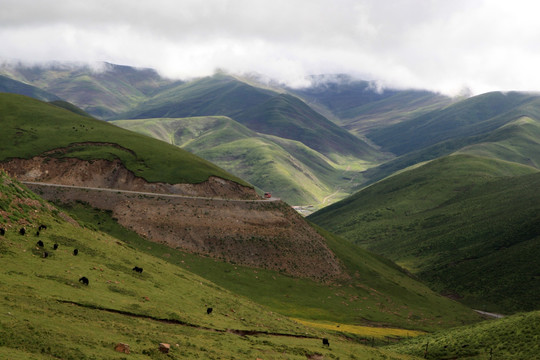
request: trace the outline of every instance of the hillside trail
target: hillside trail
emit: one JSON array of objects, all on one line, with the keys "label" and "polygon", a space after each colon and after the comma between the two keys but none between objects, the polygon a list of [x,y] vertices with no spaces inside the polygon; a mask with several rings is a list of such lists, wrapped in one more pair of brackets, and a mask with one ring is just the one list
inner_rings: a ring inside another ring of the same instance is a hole
[{"label": "hillside trail", "polygon": [[232,199],[209,197],[194,196],[190,196],[174,194],[168,194],[127,190],[108,188],[89,187],[81,186],[68,185],[56,184],[40,182],[20,181],[22,183],[26,185],[34,185],[55,187],[68,188],[87,190],[106,191],[106,192],[123,193],[151,196],[167,197],[176,198],[197,199],[212,200],[216,201],[241,202],[249,203],[256,202],[266,202],[279,201],[280,199],[275,197],[255,200],[237,199]]}]

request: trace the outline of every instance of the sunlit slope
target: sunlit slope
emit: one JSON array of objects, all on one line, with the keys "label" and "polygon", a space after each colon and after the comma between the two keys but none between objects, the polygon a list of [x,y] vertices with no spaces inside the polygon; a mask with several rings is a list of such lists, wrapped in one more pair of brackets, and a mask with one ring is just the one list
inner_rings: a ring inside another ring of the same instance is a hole
[{"label": "sunlit slope", "polygon": [[424,285],[412,278],[393,263],[383,258],[319,229],[320,233],[326,238],[327,245],[340,260],[344,267],[344,276],[331,282],[323,283],[303,278],[295,278],[280,272],[232,264],[175,250],[161,244],[151,243],[141,238],[136,234],[123,228],[106,212],[89,209],[82,205],[78,204],[65,209],[86,223],[123,240],[140,251],[148,253],[193,272],[235,293],[240,294],[279,313],[306,320],[335,322],[344,324],[399,327],[407,329],[431,330],[450,327],[476,321],[480,318],[469,309],[458,303],[442,296],[435,294]]},{"label": "sunlit slope", "polygon": [[70,146],[66,153],[51,156],[75,157],[87,160],[96,159],[121,160],[134,174],[152,182],[183,183],[198,183],[206,180],[211,176],[217,176],[244,184],[246,183],[207,161],[174,146],[115,126],[102,121],[79,115],[65,109],[20,95],[8,94],[0,94],[0,123],[2,127],[3,140],[0,144],[0,161],[12,158],[30,158],[51,150]]},{"label": "sunlit slope", "polygon": [[[485,127],[480,133],[464,132],[452,138],[424,148],[410,152],[374,168],[368,169],[364,174],[369,182],[374,182],[412,165],[454,153],[454,152],[465,153],[509,161],[540,168],[540,103],[534,99],[507,112],[493,118],[483,121]],[[441,136],[437,132],[432,137]],[[426,133],[426,138],[431,136]],[[498,96],[497,93],[490,96]],[[467,131],[467,125],[463,128]]]},{"label": "sunlit slope", "polygon": [[537,190],[540,185],[540,174],[536,168],[498,160],[466,155],[456,155],[439,159],[417,168],[402,172],[377,183],[338,203],[332,205],[312,215],[310,220],[356,243],[393,260],[416,274],[436,289],[462,298],[462,301],[472,306],[506,312],[539,308],[538,295],[540,288],[540,266],[535,259],[540,255],[540,196]]},{"label": "sunlit slope", "polygon": [[434,333],[405,341],[398,344],[387,347],[387,349],[429,359],[537,359],[540,352],[540,345],[538,337],[540,330],[540,311],[518,314],[507,318],[487,321],[477,324]]},{"label": "sunlit slope", "polygon": [[[346,341],[327,332],[308,328],[192,273],[161,258],[146,254],[118,239],[92,229],[92,223],[84,228],[0,171],[0,228],[5,230],[0,236],[0,259],[3,267],[0,276],[1,306],[0,327],[0,357],[8,359],[48,359],[53,358],[76,359],[141,359],[228,358],[249,359],[255,357],[269,357],[279,359],[305,359],[306,355],[317,354],[328,356],[348,357],[352,354],[378,359],[402,359],[409,358]],[[129,355],[114,350],[118,343],[129,344]],[[170,344],[170,354],[161,354],[158,349],[160,343]],[[331,348],[322,347],[321,337],[330,338]],[[46,225],[47,229],[41,229],[39,236],[35,235],[40,225]],[[89,280],[87,285],[78,280],[83,277]],[[142,273],[133,271],[134,266],[142,268]],[[19,231],[23,226],[27,232],[22,236]],[[243,335],[246,331],[250,335],[249,340]]]},{"label": "sunlit slope", "polygon": [[434,145],[439,143],[476,136],[488,133],[522,116],[529,116],[535,118],[540,118],[539,96],[534,94],[515,92],[504,93],[498,92],[492,92],[469,98],[451,105],[441,110],[434,111],[410,120],[374,131],[366,136],[384,149],[397,155],[402,155]]},{"label": "sunlit slope", "polygon": [[239,122],[254,131],[298,141],[330,158],[350,155],[368,160],[379,159],[380,156],[376,150],[316,112],[297,97],[250,85],[230,76],[219,74],[212,77],[204,78],[180,85],[161,92],[149,100],[142,103],[134,109],[117,117],[121,119],[140,118],[178,118],[200,116],[227,116]]},{"label": "sunlit slope", "polygon": [[112,121],[116,125],[151,136],[181,147],[216,164],[261,189],[272,192],[276,196],[293,205],[314,204],[322,203],[325,198],[332,194],[343,197],[350,190],[343,185],[345,176],[351,179],[358,177],[361,171],[367,167],[370,163],[351,158],[348,167],[340,166],[321,154],[299,142],[254,132],[230,118],[222,117],[197,117],[195,118],[169,119],[165,118],[155,119],[125,120]]}]

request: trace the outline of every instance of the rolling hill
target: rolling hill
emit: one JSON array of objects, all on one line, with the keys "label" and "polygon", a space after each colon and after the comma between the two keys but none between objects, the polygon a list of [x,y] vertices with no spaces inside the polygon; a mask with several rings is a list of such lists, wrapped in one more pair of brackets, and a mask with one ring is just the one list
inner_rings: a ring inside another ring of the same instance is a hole
[{"label": "rolling hill", "polygon": [[540,291],[539,268],[535,259],[540,252],[539,229],[540,201],[536,190],[540,184],[540,172],[536,168],[499,160],[468,155],[454,155],[435,160],[424,165],[404,171],[372,185],[350,197],[309,216],[310,220],[370,250],[388,257],[429,283],[432,288],[452,296],[473,307],[503,312],[511,312],[536,309],[540,306],[537,295]]},{"label": "rolling hill", "polygon": [[[301,359],[314,355],[347,357],[353,354],[379,359],[403,359],[408,357],[345,340],[329,332],[307,327],[268,308],[230,291],[158,256],[153,256],[103,232],[92,230],[90,223],[82,226],[66,214],[27,190],[24,186],[0,171],[0,226],[3,230],[0,236],[0,256],[3,270],[0,274],[0,288],[3,295],[0,301],[3,312],[0,318],[0,357],[12,359],[42,359],[59,358],[72,359],[123,359],[127,357],[136,359],[227,358],[246,358],[261,357]],[[170,344],[170,350],[166,355],[159,350],[160,343]],[[322,347],[322,337],[330,339],[331,347]],[[115,351],[119,344],[126,344],[119,349],[129,348],[129,353]],[[35,235],[40,225],[46,225],[46,229],[41,229],[39,237]],[[86,285],[78,280],[84,277],[89,281]],[[27,229],[24,235],[19,234],[19,228]],[[132,271],[134,267],[142,268],[141,272]],[[73,255],[73,249],[78,249],[78,256]]]},{"label": "rolling hill", "polygon": [[518,314],[502,319],[487,321],[478,324],[453,329],[415,338],[387,347],[394,351],[428,359],[509,359],[536,359],[540,351],[538,340],[538,333],[540,333],[540,311]]},{"label": "rolling hill", "polygon": [[[230,118],[222,117],[197,117],[176,119],[168,118],[111,121],[115,125],[160,139],[183,148],[206,159],[257,186],[294,205],[323,204],[326,198],[333,194],[337,198],[344,197],[355,182],[344,183],[343,178],[356,179],[369,164],[358,161],[349,163],[347,167],[341,166],[319,153],[299,142],[254,132]],[[337,186],[343,187],[340,191]]]},{"label": "rolling hill", "polygon": [[[165,182],[170,184],[203,182],[214,176],[231,180],[245,186],[250,186],[242,180],[233,176],[214,165],[179,148],[145,136],[133,133],[99,120],[83,116],[51,104],[47,104],[24,96],[11,94],[0,94],[0,122],[3,128],[4,141],[0,144],[0,162],[15,158],[29,159],[57,149],[64,149],[56,154],[49,153],[47,157],[58,158],[70,158],[77,157],[85,160],[104,159],[111,161],[118,160],[133,174],[150,182]],[[183,166],[174,166],[174,164],[183,164]]]},{"label": "rolling hill", "polygon": [[344,156],[360,157],[366,160],[378,159],[378,153],[363,141],[342,129],[312,109],[299,99],[293,96],[254,86],[240,81],[233,77],[221,74],[183,84],[160,93],[132,110],[116,117],[120,119],[166,118],[179,118],[199,116],[228,116],[254,131],[291,140],[296,140],[334,160]]},{"label": "rolling hill", "polygon": [[427,91],[417,90],[404,90],[383,88],[375,81],[368,81],[356,80],[346,75],[338,75],[332,76],[320,75],[310,77],[312,85],[304,88],[288,90],[301,98],[318,111],[334,121],[344,128],[357,135],[363,136],[377,129],[401,122],[444,107],[451,104],[454,100],[446,96]]},{"label": "rolling hill", "polygon": [[170,86],[177,85],[181,81],[174,81],[163,78],[155,71],[151,69],[141,69],[125,66],[106,63],[95,64],[95,66],[73,63],[55,63],[49,64],[30,66],[22,64],[4,64],[0,68],[0,74],[23,83],[31,85],[52,94],[81,108],[93,116],[101,118],[111,117],[118,113],[127,111],[142,101],[146,100],[156,92],[163,90]]},{"label": "rolling hill", "polygon": [[[70,212],[83,204],[87,204],[76,213],[89,227],[98,228],[104,223],[120,232],[118,223],[131,230],[129,238],[143,252],[156,247],[155,254],[180,266],[199,268],[201,275],[287,314],[302,318],[359,323],[381,323],[410,328],[432,329],[471,322],[476,318],[467,308],[435,294],[390,262],[360,249],[307,224],[303,218],[283,203],[258,201],[237,187],[215,199],[213,189],[199,188],[198,196],[177,198],[148,194],[162,188],[144,188],[145,193],[124,193],[117,190],[105,194],[100,189],[30,185],[37,191],[65,203]],[[95,181],[100,181],[97,187],[112,187],[116,189],[137,190],[138,180],[145,176],[163,182],[166,175],[179,182],[193,175],[211,177],[222,176],[241,186],[220,169],[174,146],[20,95],[2,94],[0,105],[2,126],[10,135],[0,149],[3,167],[20,177],[71,185],[94,186]],[[133,171],[134,177],[127,177],[118,163],[128,166],[133,158],[147,165],[142,172]],[[278,293],[284,293],[285,301],[274,297]],[[89,205],[104,211],[95,214]],[[94,222],[92,216],[99,216]]]}]

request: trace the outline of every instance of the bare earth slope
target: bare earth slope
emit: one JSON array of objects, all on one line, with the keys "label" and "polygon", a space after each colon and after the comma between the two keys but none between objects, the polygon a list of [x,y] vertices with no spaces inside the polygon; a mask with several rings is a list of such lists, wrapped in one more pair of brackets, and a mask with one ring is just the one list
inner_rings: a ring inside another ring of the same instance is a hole
[{"label": "bare earth slope", "polygon": [[119,223],[153,241],[167,244],[172,247],[245,265],[281,271],[294,276],[307,277],[321,281],[329,280],[345,276],[340,263],[328,247],[324,238],[305,222],[301,216],[281,201],[254,201],[257,197],[254,190],[219,178],[211,178],[203,184],[180,184],[148,183],[144,179],[136,177],[119,162],[103,160],[85,161],[73,158],[61,159],[36,157],[27,160],[14,159],[2,164],[3,168],[21,181],[28,181],[86,187],[96,187],[166,194],[175,194],[183,196],[150,195],[39,185],[28,186],[46,199],[66,202],[83,201],[97,208],[110,210]]}]

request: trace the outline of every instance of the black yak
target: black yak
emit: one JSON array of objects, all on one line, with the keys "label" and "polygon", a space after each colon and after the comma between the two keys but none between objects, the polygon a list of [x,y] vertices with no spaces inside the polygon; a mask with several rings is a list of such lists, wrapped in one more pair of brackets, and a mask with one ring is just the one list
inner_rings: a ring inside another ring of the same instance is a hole
[{"label": "black yak", "polygon": [[56,242],[53,246],[53,249],[56,250],[58,249],[58,245]]},{"label": "black yak", "polygon": [[76,256],[78,255],[78,249],[74,249],[73,251],[73,255]]},{"label": "black yak", "polygon": [[80,278],[79,281],[80,282],[84,285],[89,285],[89,281],[88,278],[87,278],[83,276],[83,277]]},{"label": "black yak", "polygon": [[143,272],[143,268],[141,268],[137,266],[136,266],[131,270],[138,272],[138,273],[142,273]]},{"label": "black yak", "polygon": [[26,231],[24,227],[19,230],[20,235],[25,235]]},{"label": "black yak", "polygon": [[208,308],[207,309],[207,314],[211,314],[213,310],[214,309],[210,307]]},{"label": "black yak", "polygon": [[44,243],[40,240],[39,240],[36,245],[39,247],[44,247]]},{"label": "black yak", "polygon": [[329,340],[327,338],[323,338],[322,340],[322,344],[328,346],[329,346]]}]

